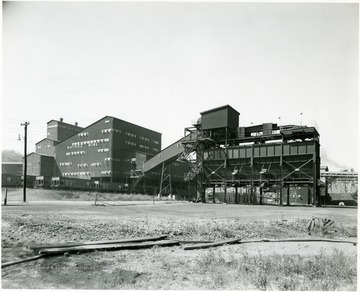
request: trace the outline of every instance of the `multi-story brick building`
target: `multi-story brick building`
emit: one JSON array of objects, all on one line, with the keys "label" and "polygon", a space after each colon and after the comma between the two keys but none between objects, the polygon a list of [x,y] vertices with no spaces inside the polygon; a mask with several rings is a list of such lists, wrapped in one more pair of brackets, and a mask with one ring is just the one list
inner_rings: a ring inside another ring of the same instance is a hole
[{"label": "multi-story brick building", "polygon": [[60,142],[56,146],[55,159],[60,170],[61,175],[85,179],[91,178],[102,181],[113,182],[121,182],[131,175],[132,164],[136,163],[138,166],[161,150],[161,134],[157,132],[111,117],[107,116],[102,119],[83,129],[77,133]]},{"label": "multi-story brick building", "polygon": [[[154,156],[161,151],[161,133],[109,116],[107,116],[84,128],[66,123],[62,120],[58,121],[52,120],[47,123],[47,137],[36,144],[36,153],[31,153],[28,157],[28,174],[38,176],[39,181],[53,177],[66,177],[94,181],[98,183],[118,183],[130,187],[135,181],[131,171],[141,169],[144,162]],[[149,187],[158,187],[161,171],[157,169],[146,174],[137,188],[143,190]],[[183,183],[183,175],[187,170],[187,166],[179,162],[172,162],[172,183],[179,184]]]}]

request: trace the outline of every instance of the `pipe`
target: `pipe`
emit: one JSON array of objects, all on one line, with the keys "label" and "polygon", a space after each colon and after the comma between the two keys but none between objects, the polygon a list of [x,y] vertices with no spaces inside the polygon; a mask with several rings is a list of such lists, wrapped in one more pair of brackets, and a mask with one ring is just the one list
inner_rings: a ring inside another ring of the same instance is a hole
[{"label": "pipe", "polygon": [[184,247],[184,250],[189,250],[205,248],[221,246],[225,244],[229,244],[236,243],[240,242],[241,239],[236,239],[234,240],[229,240],[217,242],[201,244],[190,246]]},{"label": "pipe", "polygon": [[167,238],[167,235],[162,235],[164,236],[150,237],[135,238],[129,239],[121,239],[102,241],[77,242],[59,243],[52,244],[36,245],[29,246],[29,248],[35,250],[39,250],[47,248],[62,248],[79,246],[94,245],[101,245],[110,244],[139,242],[152,241],[163,240]]},{"label": "pipe", "polygon": [[54,248],[42,249],[38,252],[41,254],[55,255],[57,254],[72,253],[89,252],[97,250],[111,251],[113,250],[134,249],[147,248],[155,246],[169,246],[178,245],[179,243],[178,241],[168,240],[163,241],[148,242],[132,243],[111,244],[97,245],[90,245],[78,246],[62,248]]},{"label": "pipe", "polygon": [[15,261],[5,263],[1,264],[1,268],[2,268],[13,265],[25,262],[36,260],[42,258],[46,256],[45,254],[40,254],[42,255],[39,255],[32,257],[27,258]]}]

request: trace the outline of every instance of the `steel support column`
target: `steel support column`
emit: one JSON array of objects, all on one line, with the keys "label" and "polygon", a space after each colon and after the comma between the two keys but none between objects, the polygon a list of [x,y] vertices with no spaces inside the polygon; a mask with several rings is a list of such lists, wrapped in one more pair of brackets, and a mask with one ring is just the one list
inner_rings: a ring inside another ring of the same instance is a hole
[{"label": "steel support column", "polygon": [[238,188],[239,187],[235,186],[235,204],[238,204]]},{"label": "steel support column", "polygon": [[287,206],[290,206],[290,185],[288,185],[287,188]]},{"label": "steel support column", "polygon": [[314,155],[314,160],[313,167],[314,165],[313,170],[314,168],[313,175],[313,201],[312,203],[314,207],[316,206],[317,202],[317,179],[318,181],[317,172],[317,167],[316,167],[317,165],[315,156],[317,155]]},{"label": "steel support column", "polygon": [[215,203],[215,186],[214,184],[213,189],[212,202]]}]

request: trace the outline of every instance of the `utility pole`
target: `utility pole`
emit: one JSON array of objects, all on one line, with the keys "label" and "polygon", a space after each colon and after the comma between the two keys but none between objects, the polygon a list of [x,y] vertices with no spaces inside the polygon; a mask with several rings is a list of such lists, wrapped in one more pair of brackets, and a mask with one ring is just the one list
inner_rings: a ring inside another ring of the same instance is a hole
[{"label": "utility pole", "polygon": [[27,127],[29,124],[29,122],[24,122],[26,123],[21,123],[21,126],[24,126],[24,133],[25,131],[24,138],[24,169],[23,174],[24,172],[23,178],[24,176],[23,183],[23,202],[26,202],[26,193],[27,175]]}]

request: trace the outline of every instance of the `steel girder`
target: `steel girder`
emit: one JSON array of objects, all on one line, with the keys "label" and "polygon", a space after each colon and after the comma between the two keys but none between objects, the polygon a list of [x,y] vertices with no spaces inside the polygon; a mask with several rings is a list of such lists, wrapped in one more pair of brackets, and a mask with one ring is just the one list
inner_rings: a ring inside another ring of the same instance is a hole
[{"label": "steel girder", "polygon": [[305,186],[312,186],[313,191],[312,204],[315,205],[319,203],[318,195],[319,197],[318,183],[320,171],[320,162],[318,141],[314,141],[313,152],[296,155],[281,155],[269,157],[251,157],[245,158],[239,157],[235,159],[229,157],[226,152],[226,148],[221,148],[222,155],[217,154],[216,160],[214,153],[208,153],[206,158],[203,162],[203,167],[205,174],[203,181],[204,187],[208,187],[225,184],[224,185],[238,187],[251,186],[252,192],[255,187],[260,187],[260,198],[263,191],[270,187],[276,188],[287,187],[292,185]]}]

